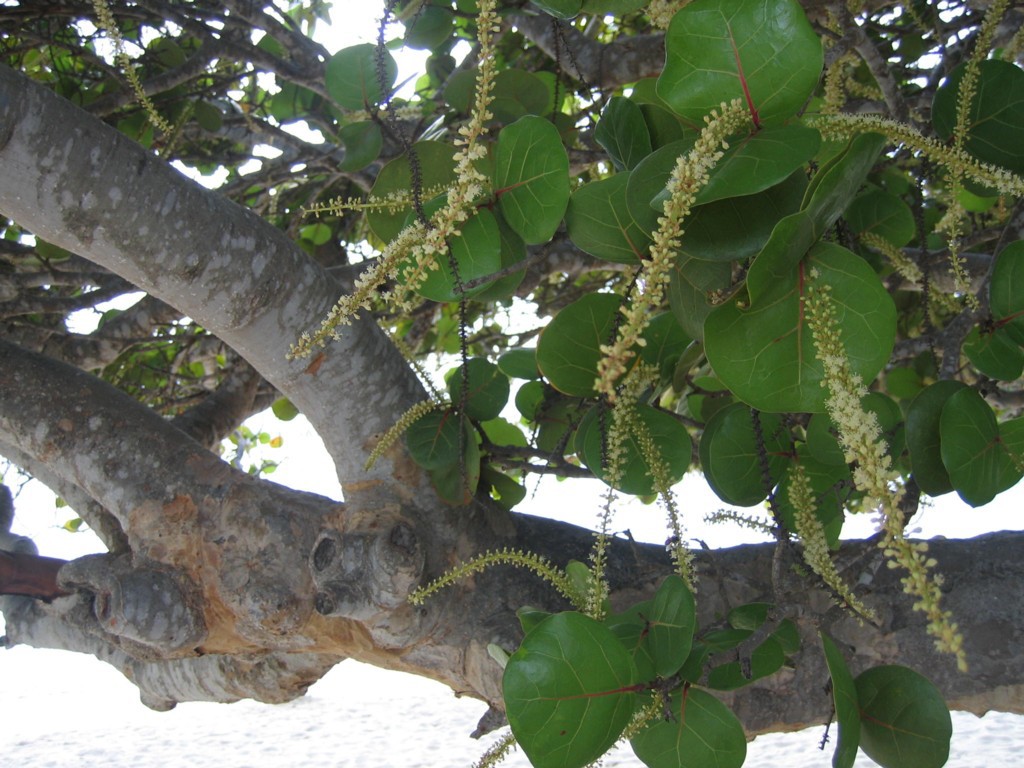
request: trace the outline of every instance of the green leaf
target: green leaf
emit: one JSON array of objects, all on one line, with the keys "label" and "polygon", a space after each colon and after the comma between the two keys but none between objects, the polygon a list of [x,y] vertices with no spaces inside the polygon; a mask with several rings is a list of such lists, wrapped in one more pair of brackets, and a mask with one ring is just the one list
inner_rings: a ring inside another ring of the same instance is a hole
[{"label": "green leaf", "polygon": [[520,428],[503,418],[500,417],[483,421],[480,426],[488,440],[495,445],[524,447],[528,447],[528,441]]},{"label": "green leaf", "polygon": [[757,646],[751,654],[746,668],[739,661],[727,662],[710,670],[707,680],[708,687],[718,690],[729,691],[744,687],[758,680],[771,675],[781,669],[785,662],[785,654],[779,642],[774,637],[769,636]]},{"label": "green leaf", "polygon": [[[333,55],[328,61],[325,67],[325,86],[330,97],[342,108],[352,110],[360,110],[367,109],[379,103],[386,94],[378,81],[376,45],[365,43],[342,49]],[[385,91],[389,91],[394,84],[397,74],[397,65],[393,57],[386,50],[379,53],[384,59],[385,83]]]},{"label": "green leaf", "polygon": [[641,731],[631,742],[634,753],[644,764],[653,768],[740,768],[746,758],[746,739],[742,726],[730,709],[709,693],[693,686],[675,694],[673,701],[674,718],[670,721],[657,722]]},{"label": "green leaf", "polygon": [[991,407],[975,389],[965,388],[951,395],[943,406],[940,418],[940,452],[952,485],[963,500],[973,507],[988,503],[1000,493],[1016,484],[1024,474],[1017,466],[1000,437],[1000,429]]},{"label": "green leaf", "polygon": [[[798,125],[791,125],[765,129],[730,142],[730,148],[715,167],[708,182],[696,197],[695,205],[702,205],[722,199],[754,195],[778,184],[789,177],[817,154],[821,141],[819,133],[814,129]],[[661,210],[667,197],[667,190],[656,196],[652,202],[655,208]]]},{"label": "green leaf", "polygon": [[273,402],[271,409],[275,416],[282,421],[289,421],[295,418],[299,413],[298,409],[291,401],[286,398],[279,398]]},{"label": "green leaf", "polygon": [[[974,96],[968,111],[968,130],[964,148],[979,160],[1001,166],[1017,173],[1024,173],[1024,72],[1016,65],[997,59],[989,59],[981,62]],[[952,136],[955,126],[959,88],[966,66],[962,64],[954,70],[936,92],[932,107],[933,124],[939,137],[945,140]]]},{"label": "green leaf", "polygon": [[1008,245],[998,254],[993,268],[990,285],[990,307],[996,326],[1004,329],[1017,344],[1024,345],[1024,241],[1017,241]]},{"label": "green leaf", "polygon": [[832,682],[832,690],[838,730],[838,735],[831,768],[853,768],[860,740],[860,718],[857,691],[854,680],[839,649],[827,635],[820,633],[827,664]]},{"label": "green leaf", "polygon": [[867,670],[857,677],[855,682],[861,720],[860,749],[883,768],[941,768],[947,762],[952,728],[949,711],[940,692],[929,680],[913,670],[900,666],[879,666]]},{"label": "green leaf", "polygon": [[641,160],[652,152],[651,139],[643,113],[638,105],[628,98],[617,96],[610,99],[602,114],[594,133],[594,139],[609,154],[617,170],[633,169]]},{"label": "green leaf", "polygon": [[503,509],[510,511],[526,497],[527,489],[511,477],[488,466],[483,466],[481,470],[481,480],[490,487],[491,498]]},{"label": "green leaf", "polygon": [[633,218],[626,203],[626,191],[629,181],[629,174],[620,173],[608,178],[582,185],[573,192],[569,201],[565,216],[568,235],[575,245],[591,255],[617,263],[637,264],[647,257],[651,241],[646,232]]},{"label": "green leaf", "polygon": [[332,235],[331,227],[321,222],[300,227],[300,235],[303,239],[307,240],[316,246],[322,245],[329,241]]},{"label": "green leaf", "polygon": [[696,625],[696,607],[693,594],[680,576],[673,574],[664,580],[656,593],[650,609],[648,638],[657,676],[668,678],[679,670],[689,655]]},{"label": "green leaf", "polygon": [[676,364],[680,357],[693,341],[682,329],[671,312],[663,312],[652,317],[641,335],[644,343],[639,350],[640,357],[647,363],[658,368],[663,381],[670,380]]},{"label": "green leaf", "polygon": [[1005,327],[987,328],[983,331],[976,325],[964,340],[962,348],[963,352],[980,373],[993,379],[1005,381],[1013,381],[1020,377],[1024,369],[1024,350],[1013,340]]},{"label": "green leaf", "polygon": [[[850,471],[846,464],[828,464],[818,461],[806,446],[799,446],[797,452],[797,461],[803,468],[812,489],[816,503],[815,514],[824,529],[827,543],[831,549],[837,548],[844,519],[844,509],[849,499],[849,491],[845,490],[853,482]],[[792,531],[796,530],[795,511],[789,499],[790,482],[792,482],[794,461],[787,470],[779,484],[775,496],[776,507],[786,529]]]},{"label": "green leaf", "polygon": [[498,359],[498,367],[507,377],[531,380],[540,379],[540,373],[537,366],[536,355],[536,350],[532,348],[517,348],[508,350],[500,355]]},{"label": "green leaf", "polygon": [[698,340],[703,340],[705,320],[715,307],[708,298],[714,295],[723,295],[732,285],[732,265],[727,262],[710,262],[688,257],[680,257],[676,260],[671,276],[668,294],[670,308],[677,321],[687,334]]},{"label": "green leaf", "polygon": [[428,471],[432,482],[440,498],[445,502],[454,506],[464,506],[472,501],[477,489],[481,475],[481,454],[476,430],[465,420],[464,425],[464,452],[461,459],[450,465]]},{"label": "green leaf", "polygon": [[[781,416],[768,413],[759,414],[764,447],[759,447],[751,410],[748,406],[736,403],[718,411],[707,423],[700,440],[699,451],[702,470],[711,489],[726,503],[743,507],[756,505],[765,499],[770,491],[778,482],[789,460],[788,432],[783,432]],[[767,464],[768,478],[763,477],[762,457]]]},{"label": "green leaf", "polygon": [[[487,282],[459,294],[459,282],[464,284],[495,274],[501,267],[501,236],[495,217],[489,210],[482,208],[460,226],[461,234],[448,240],[450,254],[456,263],[460,280],[457,281],[449,259],[444,255],[435,255],[439,268],[431,270],[416,292],[425,298],[442,303],[456,301],[463,295],[473,297],[487,288]],[[444,204],[444,199],[439,199],[424,208],[428,216]],[[410,260],[404,267],[400,267],[400,273],[413,266]]]},{"label": "green leaf", "polygon": [[666,34],[666,63],[658,82],[658,94],[675,112],[698,126],[705,116],[722,103],[740,99],[746,104],[756,125],[778,123],[794,115],[806,102],[817,85],[823,65],[822,45],[799,4],[793,0],[765,0],[755,3],[744,0],[696,0],[676,13]]},{"label": "green leaf", "polygon": [[350,172],[361,170],[377,159],[383,146],[383,138],[380,127],[372,121],[364,121],[343,126],[339,132],[339,138],[345,149],[345,155],[338,167],[341,171]]},{"label": "green leaf", "polygon": [[807,277],[815,272],[818,284],[830,286],[838,330],[854,373],[870,383],[888,360],[895,340],[896,312],[892,299],[871,267],[863,259],[837,245],[821,242],[814,246],[798,269],[779,279],[746,309],[734,300],[712,311],[705,322],[705,352],[717,376],[736,396],[753,407],[766,412],[823,412],[827,391],[821,384],[825,373],[816,357],[811,331],[807,325],[802,303]]},{"label": "green leaf", "polygon": [[860,195],[851,202],[844,215],[846,222],[856,234],[871,233],[881,237],[897,247],[903,247],[913,239],[916,233],[916,225],[912,211],[903,200],[896,195],[880,189],[873,188]]},{"label": "green leaf", "polygon": [[582,8],[582,12],[590,14],[613,15],[622,15],[640,10],[648,5],[649,0],[583,0]]},{"label": "green leaf", "polygon": [[757,302],[762,293],[789,279],[809,248],[828,231],[853,199],[877,159],[885,141],[884,137],[874,134],[862,134],[853,139],[840,153],[822,166],[807,187],[802,210],[779,221],[770,238],[751,266],[747,278],[747,290],[752,303]]},{"label": "green leaf", "polygon": [[626,190],[626,202],[629,214],[639,227],[646,232],[653,233],[659,228],[658,220],[661,215],[661,206],[655,207],[653,203],[655,199],[666,187],[679,156],[690,152],[697,137],[695,133],[687,137],[660,148],[643,159],[629,174]]},{"label": "green leaf", "polygon": [[943,380],[934,383],[919,393],[910,404],[906,419],[906,439],[913,475],[922,493],[935,497],[954,490],[948,472],[942,461],[940,431],[940,418],[945,404],[951,396],[966,386],[959,381]]},{"label": "green leaf", "polygon": [[[649,432],[660,459],[667,467],[670,485],[681,480],[689,466],[692,453],[692,441],[685,427],[672,415],[647,405],[637,405],[636,411],[640,421]],[[610,428],[610,419],[607,415],[602,420],[599,407],[588,412],[581,422],[575,440],[575,448],[583,462],[599,479],[607,482],[603,459],[607,437],[603,432]],[[614,486],[625,493],[644,496],[657,492],[648,464],[643,457],[635,436],[631,433],[624,442],[625,455],[622,479]]]},{"label": "green leaf", "polygon": [[631,607],[622,613],[610,616],[605,620],[605,624],[619,640],[631,655],[637,668],[637,681],[653,681],[657,675],[648,640],[649,622],[651,607],[651,601],[644,601]]},{"label": "green leaf", "polygon": [[532,629],[509,660],[503,676],[503,697],[510,726],[517,740],[535,768],[578,768],[596,760],[614,744],[632,716],[635,699],[636,670],[630,654],[607,627],[579,613],[565,612],[550,616]]},{"label": "green leaf", "polygon": [[557,129],[548,121],[539,117],[528,115],[505,127],[499,134],[495,154],[495,169],[494,186],[500,208],[508,224],[528,244],[537,244],[549,241],[563,218],[570,195],[568,157]]},{"label": "green leaf", "polygon": [[429,5],[415,12],[412,18],[405,22],[406,32],[404,39],[405,44],[408,48],[433,51],[441,47],[444,42],[451,36],[454,30],[454,15],[451,10],[434,5]]},{"label": "green leaf", "polygon": [[[465,412],[468,417],[477,421],[486,421],[497,418],[507,402],[510,391],[509,379],[499,370],[498,366],[483,358],[471,358],[467,363],[465,369],[468,380],[468,388],[465,399]],[[463,366],[459,365],[446,376],[451,402],[458,405],[463,404]]]},{"label": "green leaf", "polygon": [[453,465],[458,465],[460,455],[459,450],[459,428],[460,418],[451,410],[436,410],[427,413],[411,425],[405,433],[406,444],[411,456],[416,463],[428,470],[434,470]]},{"label": "green leaf", "polygon": [[[454,178],[453,148],[445,143],[431,141],[421,141],[412,146],[420,172],[423,191],[447,186]],[[391,161],[381,169],[371,191],[371,196],[381,201],[394,193],[412,197],[412,175],[409,157],[405,154]],[[412,209],[412,204],[367,211],[366,219],[375,236],[385,243],[393,239],[403,228]]]},{"label": "green leaf", "polygon": [[598,363],[603,356],[600,346],[611,342],[621,298],[613,294],[588,294],[562,309],[541,333],[536,352],[537,365],[544,377],[558,390],[568,395],[587,397],[595,395],[594,385],[596,380]]}]

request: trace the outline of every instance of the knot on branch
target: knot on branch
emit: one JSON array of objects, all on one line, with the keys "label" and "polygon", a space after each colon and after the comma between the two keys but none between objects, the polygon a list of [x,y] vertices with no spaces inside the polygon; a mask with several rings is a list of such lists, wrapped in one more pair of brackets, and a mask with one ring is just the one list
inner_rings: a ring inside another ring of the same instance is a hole
[{"label": "knot on branch", "polygon": [[189,653],[205,639],[207,633],[204,619],[184,579],[175,573],[145,565],[134,567],[129,556],[89,555],[70,562],[62,567],[58,576],[58,584],[65,589],[93,593],[93,614],[103,632],[128,642],[126,650],[144,658],[156,650],[158,658]]},{"label": "knot on branch", "polygon": [[328,530],[320,534],[310,555],[310,568],[316,588],[315,609],[319,614],[359,620],[367,620],[383,612],[391,611],[403,604],[423,575],[424,557],[419,540],[411,526],[399,521],[384,532],[361,532],[344,534]]}]

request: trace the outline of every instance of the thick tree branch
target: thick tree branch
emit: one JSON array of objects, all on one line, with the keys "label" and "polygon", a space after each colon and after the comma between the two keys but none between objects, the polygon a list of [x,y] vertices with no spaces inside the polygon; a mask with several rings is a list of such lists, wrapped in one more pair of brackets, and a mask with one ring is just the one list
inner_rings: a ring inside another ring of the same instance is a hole
[{"label": "thick tree branch", "polygon": [[[415,493],[417,488],[395,482],[391,461],[383,460],[368,474],[362,466],[377,437],[390,427],[394,417],[426,395],[407,364],[370,319],[358,319],[315,361],[286,359],[299,330],[316,327],[333,304],[339,291],[327,274],[273,226],[217,195],[192,183],[121,134],[20,75],[4,67],[0,71],[0,98],[9,106],[0,117],[0,210],[34,233],[102,265],[183,312],[231,345],[306,415],[324,440],[348,492]],[[358,405],[358,409],[339,407],[339,394]]]}]

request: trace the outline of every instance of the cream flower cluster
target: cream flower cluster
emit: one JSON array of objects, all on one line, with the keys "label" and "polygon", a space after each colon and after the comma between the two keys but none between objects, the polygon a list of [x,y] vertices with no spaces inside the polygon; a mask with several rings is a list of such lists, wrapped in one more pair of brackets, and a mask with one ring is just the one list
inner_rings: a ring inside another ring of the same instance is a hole
[{"label": "cream flower cluster", "polygon": [[886,451],[876,416],[862,408],[861,399],[866,392],[862,382],[851,370],[847,353],[840,337],[829,286],[816,283],[813,276],[804,302],[805,313],[812,335],[817,357],[824,367],[823,385],[828,389],[827,409],[837,430],[846,461],[854,466],[853,477],[855,486],[869,497],[868,507],[876,505],[883,513],[881,545],[892,567],[902,567],[907,573],[901,580],[905,592],[915,597],[914,610],[924,611],[928,618],[927,630],[935,639],[936,648],[955,655],[959,669],[967,670],[962,637],[950,614],[941,607],[941,576],[928,574],[937,562],[928,556],[925,542],[911,542],[904,538],[905,519],[901,504],[904,488],[893,483],[891,458]]},{"label": "cream flower cluster", "polygon": [[614,402],[618,382],[627,372],[635,354],[634,346],[643,346],[641,334],[650,319],[652,311],[661,305],[683,232],[682,222],[689,213],[699,192],[708,182],[710,173],[728,148],[727,138],[749,125],[749,114],[739,98],[705,116],[705,126],[693,148],[686,154],[679,157],[667,185],[669,195],[650,249],[650,260],[643,265],[644,289],[628,307],[623,307],[624,319],[613,343],[601,346],[602,358],[599,364],[595,388]]}]

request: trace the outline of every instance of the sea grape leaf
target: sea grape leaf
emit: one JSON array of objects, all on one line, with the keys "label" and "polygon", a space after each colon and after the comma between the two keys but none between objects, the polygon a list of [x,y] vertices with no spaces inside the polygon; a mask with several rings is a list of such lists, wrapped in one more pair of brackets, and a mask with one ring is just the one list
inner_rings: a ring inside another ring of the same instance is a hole
[{"label": "sea grape leaf", "polygon": [[271,407],[274,414],[277,418],[283,421],[290,421],[296,417],[299,413],[298,409],[291,401],[286,398],[279,398],[273,402]]},{"label": "sea grape leaf", "polygon": [[532,629],[509,660],[503,675],[503,697],[510,726],[514,735],[535,768],[579,768],[595,760],[614,744],[632,716],[635,700],[636,668],[628,651],[609,629],[591,618],[575,612],[564,612],[550,616]]},{"label": "sea grape leaf", "polygon": [[476,492],[481,476],[481,454],[479,446],[479,437],[474,427],[467,420],[463,420],[464,428],[463,451],[460,458],[453,464],[430,470],[429,475],[435,489],[442,500],[454,506],[463,506],[471,502]]},{"label": "sea grape leaf", "polygon": [[407,30],[403,39],[406,46],[413,49],[433,51],[439,49],[442,45],[452,34],[455,16],[450,9],[431,4],[419,9],[412,18],[404,21]]},{"label": "sea grape leaf", "polygon": [[[378,76],[377,59],[378,54],[375,44],[365,43],[341,49],[328,60],[325,67],[324,82],[329,96],[342,108],[352,110],[363,110],[378,104],[386,94],[382,91]],[[397,64],[389,52],[381,52],[384,58],[385,88],[390,89],[393,85],[397,76]]]},{"label": "sea grape leaf", "polygon": [[[453,148],[445,143],[433,141],[422,141],[413,145],[410,151],[415,153],[424,191],[448,185],[454,178]],[[378,175],[371,192],[372,197],[382,200],[393,194],[403,194],[411,198],[413,191],[412,174],[408,154],[403,154],[383,167]],[[412,210],[412,204],[367,211],[367,222],[377,238],[384,242],[390,241],[400,232]]]},{"label": "sea grape leaf", "polygon": [[947,493],[954,489],[947,471],[941,456],[940,417],[946,402],[953,394],[966,387],[963,383],[953,380],[941,380],[922,390],[911,402],[906,416],[906,439],[913,475],[921,491],[934,497]]},{"label": "sea grape leaf", "polygon": [[650,608],[648,639],[657,675],[665,679],[677,672],[689,654],[696,625],[696,605],[692,592],[680,576],[674,574],[667,577],[658,588]]},{"label": "sea grape leaf", "polygon": [[860,740],[860,716],[858,705],[857,688],[841,652],[833,641],[825,633],[820,634],[832,683],[832,690],[838,730],[838,735],[831,768],[853,768]]},{"label": "sea grape leaf", "polygon": [[[486,421],[497,418],[507,402],[510,391],[509,378],[499,370],[498,366],[483,358],[472,358],[467,361],[465,368],[468,381],[468,388],[465,400],[465,413],[468,417],[477,421]],[[451,403],[462,405],[463,401],[463,366],[461,365],[452,370],[446,377]]]},{"label": "sea grape leaf", "polygon": [[[461,234],[448,239],[450,253],[458,269],[458,281],[447,254],[436,254],[432,257],[436,260],[438,268],[429,271],[425,279],[415,291],[423,297],[441,303],[460,300],[459,285],[492,275],[501,268],[501,237],[497,222],[492,212],[484,208],[479,210],[460,226]],[[472,297],[484,291],[488,286],[486,282],[464,292],[465,297]],[[443,199],[439,199],[426,208],[428,215],[445,203]],[[400,267],[400,272],[412,266],[410,261],[405,268]]]},{"label": "sea grape leaf", "polygon": [[687,334],[698,340],[703,340],[705,320],[714,308],[709,297],[716,295],[724,295],[731,285],[732,279],[732,265],[727,262],[710,262],[680,255],[676,260],[671,276],[668,293],[670,308],[677,321]]},{"label": "sea grape leaf", "polygon": [[756,409],[768,412],[823,412],[827,391],[821,384],[825,373],[815,353],[812,335],[804,314],[803,301],[809,277],[814,273],[816,284],[831,286],[830,301],[834,303],[836,324],[853,372],[869,383],[888,361],[895,339],[896,311],[893,300],[866,261],[840,246],[821,241],[811,248],[801,266],[766,290],[748,309],[733,300],[710,312],[704,326],[705,352],[717,376],[737,397]]},{"label": "sea grape leaf", "polygon": [[1023,474],[1009,453],[1000,435],[1000,428],[991,407],[975,389],[964,388],[951,395],[942,408],[939,425],[941,455],[952,485],[963,500],[973,507],[988,503],[1000,493],[1016,484]]},{"label": "sea grape leaf", "polygon": [[[730,141],[730,147],[712,171],[708,182],[697,195],[695,202],[698,206],[724,199],[754,195],[778,184],[789,177],[817,154],[821,140],[817,130],[799,125],[790,125],[765,129]],[[655,209],[662,210],[668,195],[665,189],[652,200]]]},{"label": "sea grape leaf", "polygon": [[678,114],[695,125],[723,102],[740,99],[746,104],[756,125],[776,124],[794,115],[806,102],[817,85],[823,65],[822,44],[796,0],[765,0],[756,4],[743,0],[696,0],[675,14],[666,34],[666,63],[657,84],[658,95]]},{"label": "sea grape leaf", "polygon": [[823,164],[806,189],[801,210],[781,220],[776,226],[769,240],[751,265],[747,278],[747,289],[751,303],[757,302],[763,292],[773,287],[781,280],[788,280],[807,251],[834,223],[853,199],[876,161],[885,142],[885,138],[877,134],[861,134],[855,138],[835,157]]},{"label": "sea grape leaf", "polygon": [[[844,509],[849,497],[849,491],[843,490],[852,483],[850,469],[844,464],[838,465],[819,462],[805,446],[799,446],[797,452],[797,461],[803,469],[807,479],[810,483],[816,503],[815,515],[823,526],[827,544],[833,549],[837,547],[844,520]],[[790,464],[781,480],[775,494],[775,505],[786,529],[790,531],[796,531],[795,512],[789,498],[789,491],[793,476],[792,468],[796,463]]]},{"label": "sea grape leaf", "polygon": [[870,668],[858,676],[855,681],[861,723],[859,747],[882,768],[941,768],[947,762],[952,728],[949,711],[939,690],[927,678],[904,666],[888,665]]},{"label": "sea grape leaf", "polygon": [[[692,452],[692,441],[684,425],[670,414],[647,405],[638,405],[636,410],[639,421],[649,432],[660,459],[667,467],[670,485],[681,480],[689,465]],[[607,482],[606,470],[603,466],[607,439],[605,432],[610,428],[610,416],[602,418],[600,408],[593,408],[583,417],[575,438],[575,448],[583,463],[600,479]],[[654,481],[650,473],[650,467],[644,458],[634,434],[630,434],[624,441],[624,457],[621,480],[614,486],[623,492],[635,495],[650,495],[656,492]]]},{"label": "sea grape leaf", "polygon": [[[987,59],[979,63],[978,78],[973,99],[968,110],[967,135],[964,148],[979,160],[1001,166],[1017,173],[1024,173],[1024,71],[1014,64],[998,59]],[[962,64],[954,70],[936,92],[932,107],[932,119],[937,134],[944,140],[951,137],[955,127],[959,88],[967,65]]]},{"label": "sea grape leaf", "polygon": [[916,233],[916,225],[913,213],[905,202],[895,194],[878,188],[872,188],[855,198],[847,208],[844,214],[845,221],[856,234],[871,233],[881,237],[897,247],[903,247],[913,239]]},{"label": "sea grape leaf", "polygon": [[594,133],[594,140],[604,148],[618,170],[631,169],[652,151],[651,139],[641,108],[630,99],[616,95],[610,99],[602,114]]},{"label": "sea grape leaf", "polygon": [[607,178],[579,186],[571,195],[565,215],[566,226],[570,238],[577,247],[594,256],[617,263],[637,264],[647,257],[651,241],[646,232],[633,218],[626,203],[626,189],[630,176],[624,172]]},{"label": "sea grape leaf", "polygon": [[611,294],[588,294],[562,309],[544,329],[538,342],[536,356],[538,368],[556,390],[572,396],[589,397],[594,395],[598,364],[603,355],[599,346],[610,343],[622,297]]},{"label": "sea grape leaf", "polygon": [[547,120],[536,116],[528,115],[503,128],[499,135],[495,152],[494,187],[500,209],[510,227],[528,244],[537,244],[549,241],[562,220],[570,195],[567,154],[557,129]]},{"label": "sea grape leaf", "polygon": [[536,356],[536,350],[531,348],[516,348],[508,350],[500,355],[497,363],[500,370],[509,377],[530,380],[540,379],[540,373],[537,367]]},{"label": "sea grape leaf", "polygon": [[649,618],[651,610],[651,601],[643,601],[620,613],[608,617],[604,623],[615,635],[628,651],[636,664],[638,681],[653,681],[657,675],[648,637],[649,631]]},{"label": "sea grape leaf", "polygon": [[1024,345],[1024,241],[1016,241],[1006,246],[998,255],[992,271],[990,286],[990,306],[996,326],[1004,329],[1017,344]]},{"label": "sea grape leaf", "polygon": [[647,363],[658,368],[663,380],[669,380],[679,358],[692,342],[691,338],[684,332],[670,312],[664,312],[653,316],[641,335],[644,343],[639,350],[640,357]]},{"label": "sea grape leaf", "polygon": [[339,138],[345,149],[344,160],[338,165],[339,170],[348,172],[361,170],[378,158],[383,145],[383,139],[380,127],[372,121],[362,121],[343,126],[339,132]]},{"label": "sea grape leaf", "polygon": [[511,477],[488,466],[481,466],[481,480],[489,486],[491,498],[503,509],[510,511],[526,497],[526,488]]},{"label": "sea grape leaf", "polygon": [[1005,327],[987,328],[983,330],[975,326],[964,340],[962,348],[963,352],[971,362],[981,373],[990,378],[1003,381],[1013,381],[1020,377],[1024,369],[1024,350],[1012,338]]},{"label": "sea grape leaf", "polygon": [[631,742],[634,753],[649,768],[704,768],[709,765],[718,768],[741,768],[746,756],[746,738],[741,724],[729,708],[709,693],[693,686],[672,694],[673,720],[659,721],[642,730]]},{"label": "sea grape leaf", "polygon": [[[752,506],[764,500],[781,477],[789,458],[788,433],[783,432],[781,416],[765,412],[758,415],[763,439],[763,448],[759,447],[750,406],[735,403],[717,412],[707,423],[700,440],[699,451],[702,470],[710,487],[726,503],[738,506]],[[767,479],[762,468],[762,455],[767,466]]]},{"label": "sea grape leaf", "polygon": [[460,418],[451,409],[431,411],[420,418],[407,429],[405,435],[406,444],[411,456],[415,462],[426,469],[433,470],[459,463],[459,428]]}]

